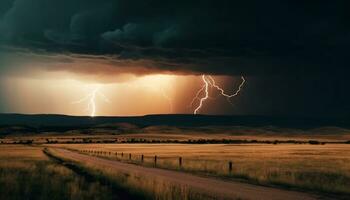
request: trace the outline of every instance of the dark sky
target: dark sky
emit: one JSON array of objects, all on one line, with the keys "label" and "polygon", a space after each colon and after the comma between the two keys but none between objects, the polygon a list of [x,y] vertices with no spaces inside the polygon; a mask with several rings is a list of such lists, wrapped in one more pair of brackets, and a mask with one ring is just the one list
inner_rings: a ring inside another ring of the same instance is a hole
[{"label": "dark sky", "polygon": [[[90,59],[97,63],[101,62],[123,67],[123,71],[139,74],[170,72],[177,74],[205,74],[238,76],[242,75],[250,77],[247,94],[240,99],[239,108],[230,114],[262,114],[340,116],[348,115],[350,111],[348,88],[350,84],[349,77],[350,17],[348,1],[275,1],[249,0],[245,1],[223,0],[203,0],[199,1],[183,0],[170,1],[166,0],[0,0],[0,69],[4,75],[23,62],[28,62],[27,59],[20,60],[14,56],[17,51],[47,62],[70,63],[80,58]],[[62,70],[83,73],[95,73],[101,69],[72,68],[71,65],[62,65]],[[143,70],[133,68],[134,63],[143,63]]]}]

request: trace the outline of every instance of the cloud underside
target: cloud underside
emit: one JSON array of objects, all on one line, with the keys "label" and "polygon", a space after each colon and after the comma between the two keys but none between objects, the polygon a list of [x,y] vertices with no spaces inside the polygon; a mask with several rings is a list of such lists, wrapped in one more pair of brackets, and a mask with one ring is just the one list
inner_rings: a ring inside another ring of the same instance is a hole
[{"label": "cloud underside", "polygon": [[26,66],[35,64],[49,71],[67,71],[73,73],[111,75],[128,73],[138,75],[157,73],[186,74],[249,75],[275,75],[295,73],[313,74],[342,73],[347,72],[348,61],[346,52],[350,43],[348,13],[344,2],[316,3],[277,2],[252,0],[247,3],[228,0],[219,1],[205,0],[201,1],[127,0],[51,0],[3,0],[0,4],[0,40],[2,61],[0,68],[5,68],[9,64]]}]

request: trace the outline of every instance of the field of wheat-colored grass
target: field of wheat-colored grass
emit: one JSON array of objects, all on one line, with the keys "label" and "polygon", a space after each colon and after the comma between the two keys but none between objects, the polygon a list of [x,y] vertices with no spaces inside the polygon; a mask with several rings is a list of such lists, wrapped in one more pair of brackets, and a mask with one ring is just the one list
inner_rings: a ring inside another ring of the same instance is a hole
[{"label": "field of wheat-colored grass", "polygon": [[[59,157],[54,158],[54,150],[43,153],[44,147],[21,145],[0,145],[0,200],[35,199],[42,199],[61,200],[66,199],[83,200],[135,199],[175,200],[179,199],[190,200],[209,200],[217,199],[214,195],[203,194],[199,191],[194,191],[188,187],[175,184],[153,177],[145,177],[141,174],[133,174],[121,173],[117,171],[106,168],[99,168],[88,163],[77,163],[70,160],[62,160],[64,164],[58,161]],[[75,167],[75,171],[66,165]],[[76,173],[77,169],[80,173]]]},{"label": "field of wheat-colored grass", "polygon": [[51,160],[43,153],[42,149],[43,148],[19,145],[0,145],[0,200],[25,199],[49,199],[53,200],[74,199],[74,200],[101,199],[105,200],[112,199],[118,199],[118,196],[109,187],[104,185],[97,181],[88,180],[84,177],[78,175],[68,168]]},{"label": "field of wheat-colored grass", "polygon": [[[107,152],[98,154],[89,152],[90,154],[100,156],[146,165],[150,167],[154,165],[154,156],[157,155],[157,167],[188,171],[194,173],[208,174],[223,177],[228,177],[239,178],[243,180],[260,184],[270,184],[282,186],[295,187],[304,190],[309,190],[329,193],[350,194],[350,145],[346,144],[311,145],[305,144],[300,145],[288,144],[271,145],[261,144],[240,145],[224,144],[119,144],[84,144],[60,145],[58,144],[54,146],[67,147],[73,149],[86,151]],[[232,172],[229,171],[229,161],[232,161]],[[182,167],[179,166],[179,157],[182,157]],[[141,155],[144,155],[144,162],[141,164]],[[129,154],[131,154],[131,160],[129,160]]]}]

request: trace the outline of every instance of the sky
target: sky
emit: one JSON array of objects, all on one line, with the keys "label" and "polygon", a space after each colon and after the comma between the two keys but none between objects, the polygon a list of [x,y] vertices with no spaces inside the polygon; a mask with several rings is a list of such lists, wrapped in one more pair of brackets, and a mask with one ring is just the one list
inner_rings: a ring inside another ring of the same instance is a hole
[{"label": "sky", "polygon": [[[350,15],[347,9],[350,4],[346,1],[269,1],[251,0],[246,1],[214,0],[191,1],[187,0],[59,0],[0,0],[0,113],[41,113],[96,116],[101,115],[113,116],[187,113],[225,115],[279,115],[302,116],[347,116],[350,111],[348,88],[349,80]],[[232,95],[238,93],[229,98],[222,94]],[[205,90],[206,82],[208,94]]]}]

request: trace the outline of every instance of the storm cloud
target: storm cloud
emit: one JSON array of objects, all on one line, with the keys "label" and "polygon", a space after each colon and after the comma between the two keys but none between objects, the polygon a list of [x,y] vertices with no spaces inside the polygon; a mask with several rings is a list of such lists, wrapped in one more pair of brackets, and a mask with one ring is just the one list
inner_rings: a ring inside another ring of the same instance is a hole
[{"label": "storm cloud", "polygon": [[[114,67],[129,66],[129,62],[136,62],[145,69],[140,71],[129,68],[132,73],[172,72],[177,73],[203,73],[233,75],[245,74],[252,75],[265,75],[297,73],[340,73],[348,72],[348,63],[347,54],[350,41],[349,15],[346,1],[319,2],[271,1],[257,1],[205,0],[201,1],[125,0],[3,0],[0,4],[0,43],[7,46],[27,49],[37,54],[67,55],[73,60],[80,55],[93,59],[97,57],[104,58]],[[107,62],[102,59],[95,59],[97,61]]]},{"label": "storm cloud", "polygon": [[[174,1],[156,0],[0,0],[0,78],[20,75],[32,78],[58,78],[57,74],[65,73],[74,74],[77,79],[83,77],[96,82],[122,82],[137,76],[152,74],[198,75],[203,74],[235,76],[244,75],[248,80],[243,94],[239,99],[239,103],[235,109],[221,109],[228,114],[257,114],[341,116],[350,114],[350,96],[348,92],[350,70],[349,66],[350,30],[349,2],[340,0],[330,1],[270,1],[252,0],[244,1],[222,0],[203,0],[199,1],[181,0]],[[50,77],[51,72],[56,75]]]}]

